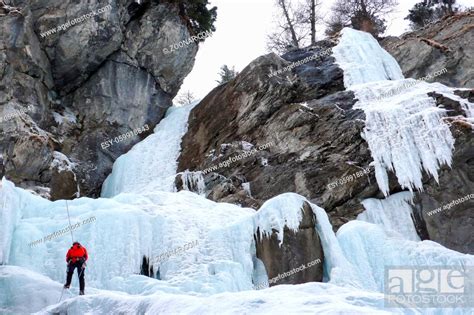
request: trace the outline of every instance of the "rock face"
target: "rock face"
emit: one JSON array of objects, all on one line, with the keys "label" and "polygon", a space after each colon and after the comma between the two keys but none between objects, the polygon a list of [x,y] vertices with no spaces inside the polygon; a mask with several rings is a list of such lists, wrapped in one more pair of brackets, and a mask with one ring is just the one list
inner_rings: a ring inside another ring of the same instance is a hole
[{"label": "rock face", "polygon": [[[367,143],[361,136],[365,123],[365,114],[361,111],[352,108],[356,100],[353,93],[344,89],[342,70],[337,67],[332,57],[326,55],[272,76],[271,71],[279,70],[314,53],[319,53],[333,46],[333,41],[318,42],[317,48],[294,51],[281,57],[271,54],[260,57],[247,66],[235,79],[214,89],[191,111],[188,132],[183,138],[181,155],[179,159],[179,171],[193,171],[203,177],[207,197],[216,201],[233,202],[258,209],[261,204],[270,198],[285,192],[296,192],[325,209],[335,230],[348,221],[353,220],[365,209],[360,202],[366,198],[383,198],[375,179],[371,156]],[[474,191],[472,161],[474,160],[471,125],[465,121],[465,113],[458,101],[431,93],[438,106],[448,108],[453,121],[451,130],[456,140],[452,168],[445,167],[440,174],[440,185],[427,175],[423,180],[425,190],[416,194],[414,220],[421,237],[463,252],[474,252],[473,242],[466,242],[466,237],[470,239],[473,234],[466,231],[472,228],[472,201],[459,206],[456,213],[446,212],[449,218],[439,216],[427,218],[425,213]],[[390,195],[402,191],[393,173],[389,172]],[[340,185],[331,184],[352,175],[355,179]],[[472,92],[459,91],[458,96],[472,100]],[[268,269],[278,273],[272,263],[265,263]]]},{"label": "rock face", "polygon": [[[367,145],[360,135],[364,125],[364,112],[351,108],[355,101],[353,93],[344,90],[342,71],[335,65],[332,57],[324,55],[320,58],[299,66],[293,70],[268,78],[271,71],[282,69],[295,61],[330,48],[335,43],[321,42],[321,49],[296,51],[281,57],[271,54],[258,58],[242,71],[236,79],[215,89],[203,99],[190,115],[188,132],[183,139],[179,170],[204,171],[208,198],[218,201],[235,202],[256,208],[269,198],[288,191],[295,192],[326,209],[335,228],[352,219],[364,210],[359,200],[378,195],[378,189],[373,173],[340,187],[329,190],[327,185],[345,175],[353,174],[368,166],[371,160]],[[228,158],[243,156],[246,151],[249,156],[233,162]],[[210,112],[220,113],[210,116]],[[246,183],[247,189],[241,184]]]},{"label": "rock face", "polygon": [[[265,266],[269,280],[275,277],[277,281],[269,283],[270,287],[277,284],[294,284],[317,281],[321,282],[323,278],[323,252],[319,237],[314,227],[316,219],[309,204],[305,202],[302,210],[303,218],[300,224],[298,231],[295,233],[285,228],[283,242],[280,246],[277,233],[273,233],[269,238],[260,238],[259,230],[255,236],[256,242],[257,257],[262,260]],[[285,276],[290,271],[291,275]]]},{"label": "rock face", "polygon": [[[438,184],[432,178],[424,182],[425,193],[417,193],[415,200],[414,212],[416,224],[421,227],[420,236],[437,242],[447,247],[460,252],[474,254],[474,235],[471,230],[474,225],[474,182],[474,140],[472,126],[463,120],[454,118],[458,114],[455,109],[447,113],[453,117],[451,131],[456,140],[452,168],[444,167],[440,172]],[[465,97],[470,101],[474,101],[474,90],[459,91],[459,95]],[[449,105],[452,101],[437,97],[437,102],[441,105]]]},{"label": "rock face", "polygon": [[[19,0],[12,3],[8,10],[3,10],[0,26],[0,104],[3,117],[9,115],[9,119],[2,122],[1,147],[3,158],[2,173],[19,185],[36,191],[52,198],[70,198],[77,195],[98,196],[103,181],[110,171],[115,159],[148,134],[161,119],[187,74],[191,71],[198,48],[195,41],[166,55],[163,49],[188,38],[192,35],[175,4],[152,1],[143,1],[139,4],[132,0],[78,2],[71,4],[64,2],[37,1],[33,3]],[[62,175],[55,169],[53,156],[59,152],[63,154],[71,167]],[[26,112],[19,115],[10,114],[22,109]]]},{"label": "rock face", "polygon": [[452,87],[463,87],[470,88],[474,87],[474,74],[472,66],[473,62],[474,48],[472,44],[474,40],[474,13],[471,12],[446,18],[417,31],[405,34],[399,38],[397,37],[389,37],[383,40],[381,44],[398,62],[405,76],[417,79],[433,74],[445,68],[448,71],[428,81],[436,81]]}]

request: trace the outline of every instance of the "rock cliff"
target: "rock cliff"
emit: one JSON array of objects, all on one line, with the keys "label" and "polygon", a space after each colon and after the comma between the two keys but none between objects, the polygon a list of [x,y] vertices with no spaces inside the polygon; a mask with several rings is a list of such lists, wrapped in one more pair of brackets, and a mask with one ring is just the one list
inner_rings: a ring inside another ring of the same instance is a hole
[{"label": "rock cliff", "polygon": [[[0,13],[0,103],[2,113],[2,133],[0,137],[2,154],[1,176],[5,175],[17,184],[52,199],[69,198],[76,196],[98,196],[103,181],[110,171],[114,160],[146,136],[161,119],[187,74],[191,71],[198,48],[197,42],[193,41],[177,50],[167,53],[166,48],[194,36],[175,3],[148,1],[135,2],[130,0],[77,2],[73,3],[44,1],[12,1]],[[26,108],[23,114],[14,114]]]},{"label": "rock cliff", "polygon": [[472,57],[474,54],[474,47],[472,43],[474,40],[474,12],[463,13],[463,14],[447,17],[443,19],[414,32],[410,32],[405,34],[400,37],[388,37],[381,42],[384,47],[399,63],[405,76],[418,79],[427,76],[432,75],[436,72],[446,68],[446,72],[438,76],[434,80],[452,87],[463,87],[470,88],[474,87],[474,71],[472,68]]},{"label": "rock cliff", "polygon": [[[281,57],[271,54],[257,58],[233,80],[214,89],[193,110],[190,115],[188,132],[183,139],[179,167],[180,171],[193,171],[202,176],[207,188],[206,196],[214,200],[240,204],[258,209],[263,202],[279,194],[290,191],[304,196],[327,211],[332,224],[336,230],[343,224],[356,218],[364,209],[361,201],[367,198],[383,198],[376,181],[369,148],[361,133],[365,126],[365,113],[352,107],[357,101],[353,92],[344,89],[343,74],[332,56],[323,52],[337,44],[337,39],[318,42],[316,47],[293,51]],[[439,183],[425,173],[423,177],[423,191],[415,192],[414,221],[421,239],[430,239],[461,252],[474,253],[472,233],[465,232],[472,226],[472,200],[463,203],[453,212],[428,218],[427,212],[472,192],[474,187],[474,176],[472,143],[473,137],[471,125],[463,120],[467,114],[461,107],[458,101],[434,94],[430,94],[440,108],[447,108],[452,119],[451,131],[456,140],[451,168],[446,166],[441,169]],[[404,190],[398,183],[393,172],[389,172],[389,191],[393,194]],[[314,54],[320,57],[293,67],[292,64]],[[460,98],[472,100],[472,91],[457,91]],[[450,34],[456,34],[461,30],[453,29]],[[452,82],[457,82],[457,75],[453,75]],[[463,29],[464,21],[457,26]],[[356,179],[344,180],[351,176]],[[284,71],[285,67],[293,68]],[[469,15],[462,19],[470,19]]]}]

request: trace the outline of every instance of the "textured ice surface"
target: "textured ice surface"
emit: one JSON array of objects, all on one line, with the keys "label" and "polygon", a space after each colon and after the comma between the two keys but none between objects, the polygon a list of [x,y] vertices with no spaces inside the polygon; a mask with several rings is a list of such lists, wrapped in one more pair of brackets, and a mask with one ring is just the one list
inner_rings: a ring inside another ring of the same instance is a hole
[{"label": "textured ice surface", "polygon": [[411,206],[412,194],[408,192],[400,192],[381,200],[373,198],[365,199],[362,203],[366,210],[358,215],[357,219],[379,225],[386,231],[391,231],[398,232],[400,237],[408,240],[419,241],[420,239],[416,231],[412,218],[412,210]]},{"label": "textured ice surface", "polygon": [[[419,242],[401,239],[398,235],[393,235],[389,232],[385,232],[381,226],[361,221],[355,220],[344,225],[337,231],[337,238],[344,254],[352,265],[362,280],[362,289],[383,292],[383,287],[384,271],[386,266],[460,266],[464,268],[467,266],[474,266],[474,256],[457,252],[446,248],[432,241],[423,241]],[[447,309],[445,313],[449,314],[452,310]]]},{"label": "textured ice surface", "polygon": [[367,33],[345,28],[342,33],[339,44],[332,50],[337,62],[344,72],[344,82],[346,87],[354,92],[358,101],[353,108],[363,109],[367,117],[363,135],[367,142],[375,163],[375,174],[380,190],[387,196],[389,192],[387,171],[394,172],[402,188],[422,190],[421,178],[424,170],[438,181],[438,170],[442,164],[451,165],[454,140],[448,127],[441,119],[446,115],[444,109],[436,107],[435,100],[426,94],[435,91],[449,97],[460,101],[468,116],[473,116],[473,104],[454,95],[452,89],[438,83],[431,84],[413,79],[404,79],[400,69],[394,58],[381,48],[375,39]]},{"label": "textured ice surface", "polygon": [[[77,297],[77,279],[73,278],[73,286],[59,305],[52,305],[61,293],[61,284],[64,280],[64,253],[70,242],[67,234],[35,247],[25,246],[33,239],[50,233],[68,224],[63,201],[42,202],[36,197],[29,199],[30,194],[3,181],[13,198],[3,202],[2,213],[15,205],[21,218],[17,221],[10,246],[13,250],[7,264],[22,267],[0,266],[0,309],[15,313],[40,311],[39,315],[54,312],[107,314],[114,313],[134,314],[144,312],[148,314],[181,312],[186,314],[212,311],[233,314],[249,311],[265,313],[272,310],[300,313],[311,307],[323,313],[371,313],[384,312],[382,290],[384,267],[392,265],[474,265],[473,256],[457,253],[430,241],[416,242],[401,239],[398,234],[387,232],[377,225],[360,221],[353,221],[343,226],[336,237],[324,210],[311,203],[311,208],[317,219],[317,231],[320,236],[325,256],[326,283],[315,283],[292,286],[286,285],[257,291],[252,290],[253,284],[266,280],[265,272],[257,262],[253,237],[257,230],[264,235],[276,230],[281,240],[284,227],[295,229],[299,225],[304,197],[291,193],[284,194],[267,201],[259,212],[233,205],[216,203],[186,191],[175,193],[161,192],[123,193],[112,199],[97,199],[82,198],[69,202],[72,222],[95,215],[96,221],[75,230],[75,237],[86,245],[91,255],[86,275],[87,285],[85,297]],[[155,272],[159,266],[161,280],[137,275],[143,253],[152,257],[197,239],[197,246],[160,264],[154,264]],[[421,310],[409,310],[390,309],[390,313],[420,314]],[[450,309],[436,311],[431,314],[456,314]],[[470,314],[461,310],[458,314]],[[15,201],[21,198],[23,203]]]},{"label": "textured ice surface", "polygon": [[382,48],[374,38],[368,33],[348,28],[344,28],[341,33],[342,35],[338,44],[331,50],[337,62],[344,72],[344,84],[346,88],[363,83],[380,81],[385,80],[395,80],[404,78],[400,67],[394,58]]},{"label": "textured ice surface", "polygon": [[[29,314],[39,310],[38,315],[48,315],[57,313],[73,315],[92,314],[124,314],[128,315],[143,314],[320,314],[403,314],[401,310],[392,309],[387,311],[383,306],[383,297],[381,293],[363,291],[340,287],[325,283],[309,283],[295,286],[283,285],[264,290],[224,293],[202,297],[188,295],[159,292],[148,295],[132,295],[121,292],[90,289],[88,295],[79,297],[74,293],[66,292],[61,303],[55,304],[61,294],[62,285],[27,269],[11,266],[0,266],[0,312],[6,309],[2,302],[7,300],[17,306],[14,314]],[[12,294],[12,292],[22,292],[23,294]],[[52,306],[43,308],[44,304]]]},{"label": "textured ice surface", "polygon": [[144,187],[151,188],[158,191],[174,191],[174,183],[177,167],[177,159],[181,150],[181,138],[186,132],[188,125],[187,123],[189,114],[193,107],[197,105],[198,101],[183,107],[171,107],[167,112],[166,117],[154,128],[154,133],[136,145],[128,152],[119,157],[115,162],[111,173],[104,182],[101,195],[104,197],[111,197],[123,192],[140,192]]},{"label": "textured ice surface", "polygon": [[[80,240],[88,249],[90,258],[86,272],[87,292],[99,299],[104,290],[119,291],[123,293],[109,293],[100,312],[106,313],[106,305],[114,305],[112,297],[119,295],[120,299],[142,300],[144,296],[162,293],[207,296],[223,292],[233,292],[252,290],[254,284],[266,279],[265,271],[256,257],[253,235],[259,230],[264,236],[276,230],[282,240],[284,227],[296,230],[302,218],[301,211],[305,198],[293,193],[284,194],[267,201],[259,212],[229,204],[213,202],[191,192],[183,191],[176,193],[149,191],[145,190],[140,193],[122,193],[111,199],[99,199],[81,198],[68,202],[72,225],[92,217],[96,219],[74,230],[74,239]],[[1,192],[3,198],[1,213],[12,214],[5,221],[11,226],[2,245],[2,252],[11,251],[4,263],[25,268],[33,272],[42,274],[49,282],[60,283],[65,279],[65,253],[71,242],[69,233],[41,242],[34,247],[27,244],[69,226],[64,200],[52,202],[36,197],[4,180]],[[317,230],[321,237],[326,257],[326,265],[329,281],[339,284],[356,284],[353,268],[343,255],[324,210],[310,203],[311,208],[318,218]],[[159,270],[160,280],[138,275],[143,254],[150,257],[155,271]],[[197,240],[199,245],[158,264],[155,258],[161,254]],[[2,303],[28,297],[19,291],[17,281],[11,278]],[[50,304],[51,298],[43,300],[35,311]],[[74,278],[72,293],[77,290],[77,282]],[[69,312],[81,312],[83,305],[77,310],[69,308]],[[60,286],[51,283],[59,295]],[[125,298],[125,295],[136,295]]]},{"label": "textured ice surface", "polygon": [[205,185],[205,181],[201,171],[197,171],[193,172],[187,170],[181,173],[180,172],[181,176],[183,185],[183,189],[188,191],[192,191],[197,193],[200,195],[204,195],[206,186]]}]

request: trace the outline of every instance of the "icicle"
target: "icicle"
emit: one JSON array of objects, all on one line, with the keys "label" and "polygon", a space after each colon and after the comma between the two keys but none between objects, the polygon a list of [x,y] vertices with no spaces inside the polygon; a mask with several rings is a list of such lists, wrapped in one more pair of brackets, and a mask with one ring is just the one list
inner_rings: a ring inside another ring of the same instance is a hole
[{"label": "icicle", "polygon": [[183,184],[183,189],[186,190],[198,193],[200,195],[205,195],[206,186],[205,183],[204,178],[201,171],[193,172],[187,171],[186,169],[181,175],[182,180]]}]

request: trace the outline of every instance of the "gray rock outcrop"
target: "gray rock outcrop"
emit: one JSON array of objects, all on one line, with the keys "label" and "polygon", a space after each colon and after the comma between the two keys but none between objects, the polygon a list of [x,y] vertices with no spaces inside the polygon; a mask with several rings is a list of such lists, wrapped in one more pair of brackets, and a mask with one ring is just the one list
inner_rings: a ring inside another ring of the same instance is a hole
[{"label": "gray rock outcrop", "polygon": [[389,37],[383,40],[381,44],[398,62],[405,76],[411,78],[420,79],[430,75],[433,76],[445,68],[447,71],[438,76],[429,79],[430,82],[434,81],[439,82],[452,87],[461,87],[470,88],[474,87],[474,70],[472,66],[474,53],[474,45],[471,44],[474,40],[474,12],[469,12],[458,15],[451,16],[431,24],[419,30],[407,33],[399,37]]},{"label": "gray rock outcrop", "polygon": [[[154,126],[160,121],[187,74],[191,71],[198,48],[196,42],[191,42],[170,53],[165,53],[165,48],[191,37],[192,33],[181,16],[177,5],[165,2],[143,1],[139,4],[132,0],[79,2],[72,4],[66,2],[34,1],[11,1],[9,9],[4,9],[0,21],[0,105],[3,117],[11,112],[27,108],[32,109],[2,122],[2,133],[0,137],[3,163],[1,176],[5,175],[18,185],[35,190],[44,195],[45,189],[49,191],[49,197],[55,199],[81,195],[98,196],[103,181],[110,171],[114,160],[151,132]],[[66,156],[70,165],[66,175],[60,175],[52,164],[54,152],[59,152]]]},{"label": "gray rock outcrop", "polygon": [[[210,92],[190,114],[189,129],[183,139],[178,171],[200,171],[206,184],[206,196],[213,200],[237,203],[257,209],[265,201],[283,192],[296,192],[325,209],[335,230],[348,221],[353,220],[364,210],[361,201],[367,198],[384,198],[377,184],[371,163],[372,159],[368,146],[360,134],[366,124],[363,111],[352,108],[356,100],[353,93],[344,89],[342,70],[338,68],[331,56],[324,56],[275,75],[269,75],[276,69],[281,69],[314,53],[319,53],[335,44],[329,41],[321,41],[316,48],[297,50],[280,57],[271,54],[257,58],[234,79]],[[456,140],[452,167],[443,167],[440,174],[441,186],[426,174],[423,179],[424,191],[416,193],[418,202],[415,206],[422,210],[415,210],[414,220],[422,239],[430,239],[448,247],[467,253],[474,253],[473,242],[465,242],[467,237],[472,239],[472,233],[465,232],[472,227],[472,201],[458,208],[453,220],[445,220],[442,216],[426,219],[423,213],[462,197],[462,193],[474,190],[472,163],[474,155],[471,149],[473,136],[470,124],[463,121],[466,115],[458,101],[434,94],[430,94],[440,107],[451,109],[449,113],[454,117],[451,130]],[[390,194],[403,191],[393,173],[388,172]],[[333,182],[362,171],[362,175],[341,185],[330,186]],[[465,91],[459,91],[458,96],[472,100],[472,95]],[[459,185],[465,185],[461,191]]]}]

